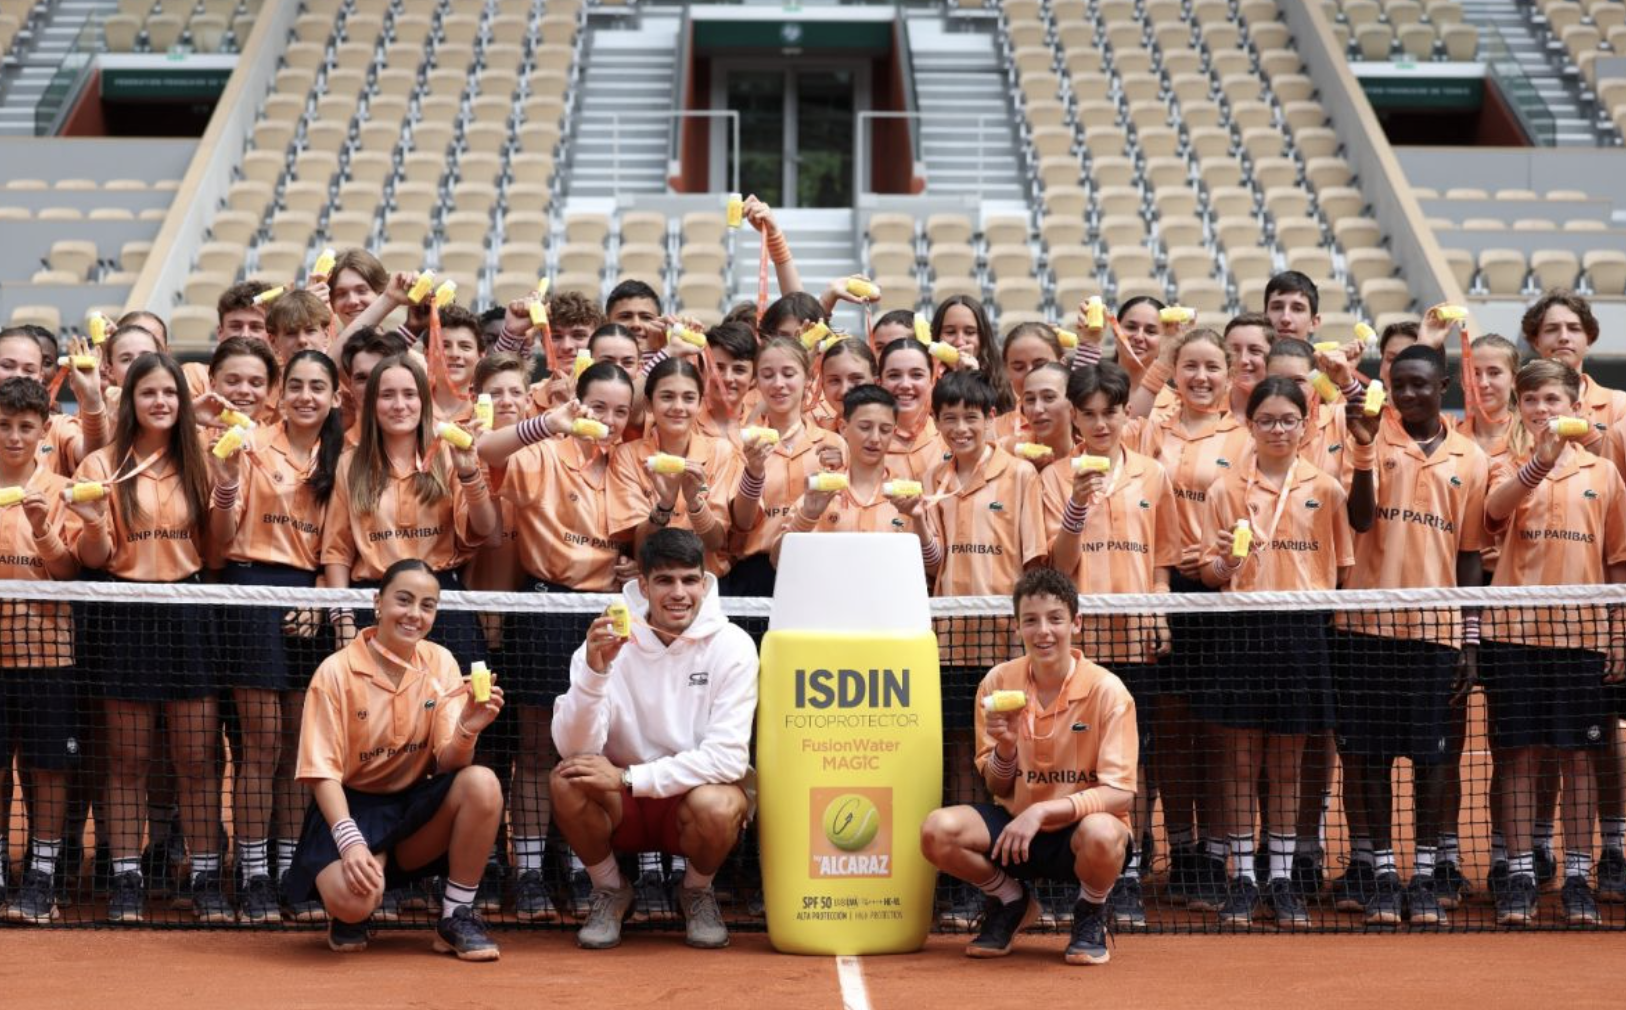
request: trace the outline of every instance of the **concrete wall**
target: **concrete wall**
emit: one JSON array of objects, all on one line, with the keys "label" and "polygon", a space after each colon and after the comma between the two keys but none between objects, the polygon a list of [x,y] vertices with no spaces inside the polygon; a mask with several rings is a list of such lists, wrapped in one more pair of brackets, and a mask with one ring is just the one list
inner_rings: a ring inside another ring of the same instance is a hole
[{"label": "concrete wall", "polygon": [[1508,188],[1527,189],[1542,193],[1557,189],[1583,190],[1593,197],[1611,200],[1618,212],[1626,206],[1626,171],[1622,171],[1623,155],[1619,149],[1547,148],[1462,149],[1458,148],[1409,147],[1396,150],[1408,183],[1443,191],[1453,186],[1470,186],[1491,191]]},{"label": "concrete wall", "polygon": [[[161,179],[181,180],[198,147],[198,141],[187,139],[78,138],[64,137],[2,137],[0,141],[0,184],[12,179],[89,179],[102,183],[115,179],[140,179],[152,182]],[[14,203],[13,197],[20,194],[0,191],[0,203]]]}]

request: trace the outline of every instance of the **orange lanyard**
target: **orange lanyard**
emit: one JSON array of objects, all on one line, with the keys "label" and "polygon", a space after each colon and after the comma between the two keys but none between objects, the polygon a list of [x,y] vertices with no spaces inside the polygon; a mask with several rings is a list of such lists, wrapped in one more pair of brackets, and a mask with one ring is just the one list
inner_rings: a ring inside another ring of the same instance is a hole
[{"label": "orange lanyard", "polygon": [[[1278,495],[1269,530],[1260,530],[1261,536],[1254,542],[1263,550],[1274,537],[1284,512],[1294,481],[1299,460],[1295,454]],[[1245,492],[1245,508],[1251,503],[1252,492],[1258,483],[1259,468],[1256,457],[1253,463],[1248,483]]]}]

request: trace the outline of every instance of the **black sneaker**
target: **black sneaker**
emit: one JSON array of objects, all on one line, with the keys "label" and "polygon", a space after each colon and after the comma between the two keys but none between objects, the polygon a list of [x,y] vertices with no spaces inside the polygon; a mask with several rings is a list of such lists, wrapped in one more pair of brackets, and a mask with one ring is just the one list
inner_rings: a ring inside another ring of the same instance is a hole
[{"label": "black sneaker", "polygon": [[1245,930],[1251,928],[1254,918],[1261,910],[1261,895],[1256,882],[1239,876],[1231,881],[1226,901],[1219,911],[1219,921],[1221,926]]},{"label": "black sneaker", "polygon": [[541,872],[537,870],[529,870],[521,873],[516,881],[514,889],[515,917],[520,922],[556,922],[561,918],[549,894]]},{"label": "black sneaker", "polygon": [[328,924],[328,947],[334,952],[347,954],[363,952],[368,945],[369,931],[369,922],[347,923],[332,917]]},{"label": "black sneaker", "polygon": [[1323,871],[1318,858],[1309,854],[1299,855],[1295,854],[1291,866],[1290,879],[1295,895],[1306,901],[1314,900],[1319,894],[1324,884]]},{"label": "black sneaker", "polygon": [[1107,943],[1111,928],[1109,915],[1105,906],[1091,903],[1080,897],[1073,907],[1071,938],[1064,955],[1066,963],[1074,965],[1098,965],[1107,963],[1110,959]]},{"label": "black sneaker", "polygon": [[633,884],[634,898],[630,921],[639,922],[666,921],[671,917],[671,907],[665,876],[659,871],[652,870],[642,872]]},{"label": "black sneaker", "polygon": [[1186,908],[1198,912],[1218,912],[1225,906],[1228,895],[1225,860],[1205,853],[1198,853],[1193,858],[1186,894]]},{"label": "black sneaker", "polygon": [[108,908],[109,921],[116,924],[132,924],[144,922],[145,917],[145,889],[142,875],[136,871],[127,871],[113,875],[110,885]]},{"label": "black sneaker", "polygon": [[1365,908],[1365,922],[1368,926],[1389,927],[1397,926],[1401,923],[1404,903],[1402,889],[1397,872],[1383,872],[1375,876],[1371,895]]},{"label": "black sneaker", "polygon": [[1488,874],[1486,883],[1487,889],[1493,900],[1499,902],[1508,889],[1510,881],[1510,868],[1508,860],[1502,859],[1494,862]]},{"label": "black sneaker", "polygon": [[1538,894],[1536,882],[1531,875],[1522,873],[1509,876],[1498,897],[1497,906],[1497,924],[1502,926],[1519,927],[1533,925],[1537,918]]},{"label": "black sneaker", "polygon": [[473,908],[483,915],[500,913],[502,907],[504,870],[500,863],[488,862],[477,887]]},{"label": "black sneaker", "polygon": [[1436,891],[1436,876],[1414,875],[1405,890],[1404,899],[1406,914],[1412,928],[1421,926],[1440,927],[1448,924],[1448,918]]},{"label": "black sneaker", "polygon": [[328,921],[328,916],[324,905],[318,900],[291,901],[288,896],[285,881],[278,884],[278,896],[283,920],[290,922],[305,923],[322,923]]},{"label": "black sneaker", "polygon": [[1562,887],[1561,902],[1567,925],[1574,927],[1595,927],[1601,924],[1600,912],[1591,888],[1586,877],[1578,875],[1567,876]]},{"label": "black sneaker", "polygon": [[1147,917],[1143,899],[1141,879],[1137,878],[1120,877],[1109,894],[1108,903],[1113,926],[1119,929],[1140,930],[1147,926]]},{"label": "black sneaker", "polygon": [[1348,865],[1344,874],[1332,882],[1332,892],[1335,910],[1343,912],[1364,912],[1372,895],[1375,872],[1374,864],[1363,861],[1352,861]]},{"label": "black sneaker", "polygon": [[147,844],[141,855],[141,872],[149,894],[152,898],[167,898],[173,895],[178,884],[184,883],[184,874],[179,873],[178,869],[184,858],[184,844],[178,824],[172,826],[169,836],[161,842]]},{"label": "black sneaker", "polygon": [[238,922],[245,925],[268,925],[281,923],[281,914],[277,892],[268,874],[256,874],[243,883],[238,893]]},{"label": "black sneaker", "polygon": [[981,928],[976,936],[965,948],[966,955],[975,958],[992,958],[1008,955],[1017,934],[1036,922],[1040,914],[1040,904],[1027,884],[1021,883],[1021,896],[1010,902],[1001,902],[991,897],[985,899]]},{"label": "black sneaker", "polygon": [[1626,856],[1619,850],[1605,848],[1599,860],[1597,868],[1597,887],[1596,896],[1599,901],[1607,903],[1626,903]]},{"label": "black sneaker", "polygon": [[1538,847],[1533,850],[1535,877],[1538,889],[1545,889],[1557,879],[1559,865],[1551,850]]},{"label": "black sneaker", "polygon": [[16,896],[5,909],[5,918],[9,921],[31,924],[47,924],[59,918],[55,890],[52,875],[41,870],[29,869],[24,872]]},{"label": "black sneaker", "polygon": [[1279,878],[1268,883],[1267,897],[1278,929],[1291,931],[1310,928],[1311,922],[1309,913],[1294,883],[1289,879]]},{"label": "black sneaker", "polygon": [[1472,887],[1455,861],[1441,861],[1436,864],[1434,875],[1433,890],[1440,907],[1448,911],[1457,909],[1472,892]]},{"label": "black sneaker", "polygon": [[192,913],[198,921],[211,924],[236,922],[236,915],[225,895],[221,871],[202,871],[191,874],[190,886]]},{"label": "black sneaker", "polygon": [[478,913],[468,906],[457,907],[451,915],[443,916],[438,920],[434,949],[441,953],[454,953],[461,961],[494,961],[499,959],[500,953],[497,945],[488,934],[486,924]]}]

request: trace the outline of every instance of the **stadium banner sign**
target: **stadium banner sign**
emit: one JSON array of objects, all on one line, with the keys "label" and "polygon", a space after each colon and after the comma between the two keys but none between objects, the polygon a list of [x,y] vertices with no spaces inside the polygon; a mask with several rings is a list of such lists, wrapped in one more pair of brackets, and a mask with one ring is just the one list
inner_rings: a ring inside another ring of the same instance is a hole
[{"label": "stadium banner sign", "polygon": [[1438,110],[1477,111],[1484,102],[1484,67],[1480,64],[1451,65],[1398,62],[1386,64],[1364,63],[1351,64],[1364,92],[1374,110]]},{"label": "stadium banner sign", "polygon": [[100,62],[100,93],[103,100],[123,101],[138,100],[187,100],[214,99],[223,93],[236,65],[236,57],[181,55],[172,57],[102,58]]}]

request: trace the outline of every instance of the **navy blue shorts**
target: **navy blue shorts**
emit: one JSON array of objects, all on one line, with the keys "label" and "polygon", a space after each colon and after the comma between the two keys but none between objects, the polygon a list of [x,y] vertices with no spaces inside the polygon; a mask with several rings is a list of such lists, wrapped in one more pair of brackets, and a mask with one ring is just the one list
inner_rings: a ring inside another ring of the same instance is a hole
[{"label": "navy blue shorts", "polygon": [[[424,866],[405,868],[393,856],[394,848],[414,835],[439,812],[456,778],[455,773],[425,778],[400,792],[384,795],[359,792],[348,787],[344,789],[350,814],[374,854],[386,856],[385,890],[396,889],[420,878],[447,875],[447,857],[444,853]],[[328,823],[314,801],[309,804],[292,865],[282,879],[290,902],[319,899],[314,886],[318,873],[340,858]]]},{"label": "navy blue shorts", "polygon": [[[1047,880],[1077,882],[1076,861],[1071,847],[1073,838],[1082,820],[1059,830],[1037,833],[1030,843],[1028,860],[1022,863],[994,862],[1002,870],[1015,879],[1026,881]],[[971,805],[982,819],[988,831],[991,843],[997,840],[1002,832],[1016,817],[1003,807],[992,803],[977,803]],[[1127,839],[1124,866],[1131,865],[1134,849],[1133,836],[1126,830]]]},{"label": "navy blue shorts", "polygon": [[[281,691],[304,690],[318,665],[333,651],[333,639],[324,608],[317,611],[320,622],[314,637],[302,638],[284,633],[285,617],[291,608],[232,606],[218,608],[218,666],[226,687]],[[286,566],[227,561],[222,572],[222,581],[228,585],[310,588],[316,585],[316,573]]]},{"label": "navy blue shorts", "polygon": [[[212,665],[213,651],[205,637],[211,633],[210,623],[185,607],[152,603],[99,601],[87,607],[80,628],[78,669],[95,677],[95,693],[106,699],[137,703],[159,703],[213,698],[221,686]],[[196,583],[200,579],[195,575],[178,583]],[[129,581],[107,576],[104,581],[119,583]],[[153,586],[156,593],[164,583],[140,583]],[[213,608],[201,608],[212,616]]]},{"label": "navy blue shorts", "polygon": [[1494,747],[1505,750],[1543,747],[1570,750],[1604,746],[1611,736],[1614,718],[1604,677],[1607,661],[1603,653],[1579,649],[1558,649],[1485,641],[1479,651],[1480,678],[1487,695],[1490,733]]},{"label": "navy blue shorts", "polygon": [[1337,706],[1336,735],[1340,752],[1376,759],[1410,758],[1415,764],[1441,763],[1447,756],[1451,712],[1450,699],[1461,653],[1457,649],[1427,641],[1333,631],[1331,641]]},{"label": "navy blue shorts", "polygon": [[1222,615],[1225,627],[1213,629],[1222,655],[1215,667],[1213,684],[1195,697],[1193,707],[1202,719],[1227,728],[1260,731],[1276,735],[1305,735],[1327,731],[1333,724],[1333,700],[1328,643],[1328,614],[1312,612],[1233,612]]},{"label": "navy blue shorts", "polygon": [[12,668],[0,669],[0,763],[8,766],[13,752],[20,756],[20,768],[46,771],[68,771],[80,763],[82,733],[75,668],[69,667],[44,669]]},{"label": "navy blue shorts", "polygon": [[[1226,615],[1200,613],[1170,613],[1168,617],[1171,645],[1170,652],[1158,660],[1157,693],[1193,698],[1205,691],[1220,655],[1216,646],[1215,630]],[[1170,576],[1170,592],[1178,594],[1213,593],[1217,591],[1174,570]]]}]

